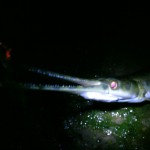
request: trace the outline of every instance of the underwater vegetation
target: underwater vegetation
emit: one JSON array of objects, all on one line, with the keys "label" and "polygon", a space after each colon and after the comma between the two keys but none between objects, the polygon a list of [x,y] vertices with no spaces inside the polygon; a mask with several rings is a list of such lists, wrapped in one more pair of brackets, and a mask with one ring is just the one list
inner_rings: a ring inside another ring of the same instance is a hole
[{"label": "underwater vegetation", "polygon": [[[115,108],[114,104],[113,103],[114,110],[111,105],[107,106],[103,104],[95,104],[98,105],[96,109],[89,109],[91,110],[81,112],[77,115],[68,117],[69,118],[64,121],[64,128],[65,132],[68,137],[69,141],[69,143],[72,143],[72,144],[67,144],[66,142],[66,146],[70,146],[71,149],[73,143],[76,148],[73,149],[130,149],[148,149],[149,145],[150,121],[149,115],[150,115],[149,109],[150,105],[150,104],[146,104],[141,106],[123,106],[119,108]],[[107,109],[109,110],[104,110]]]}]

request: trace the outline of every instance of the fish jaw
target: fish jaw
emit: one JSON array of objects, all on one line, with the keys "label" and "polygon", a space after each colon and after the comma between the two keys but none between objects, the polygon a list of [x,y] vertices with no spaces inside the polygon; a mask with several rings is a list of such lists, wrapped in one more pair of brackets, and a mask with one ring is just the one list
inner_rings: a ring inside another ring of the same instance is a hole
[{"label": "fish jaw", "polygon": [[70,86],[72,85],[67,86],[51,85],[43,85],[27,84],[24,86],[28,89],[36,90],[51,91],[66,92],[78,95],[86,99],[99,101],[110,102],[118,100],[118,97],[116,97],[112,95],[109,94],[109,88],[105,85],[101,84],[96,86],[87,86],[89,87],[82,86],[78,85],[80,86]]},{"label": "fish jaw", "polygon": [[116,97],[112,95],[106,94],[102,94],[99,92],[82,92],[84,93],[80,93],[80,96],[84,97],[86,99],[92,99],[98,101],[111,102],[116,101],[120,98],[118,97]]}]

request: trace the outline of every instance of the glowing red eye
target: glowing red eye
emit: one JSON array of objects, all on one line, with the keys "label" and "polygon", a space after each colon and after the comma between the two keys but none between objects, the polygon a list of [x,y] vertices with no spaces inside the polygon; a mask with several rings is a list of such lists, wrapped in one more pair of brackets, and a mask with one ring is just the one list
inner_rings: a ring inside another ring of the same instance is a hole
[{"label": "glowing red eye", "polygon": [[110,86],[112,89],[116,89],[117,87],[117,82],[113,81],[112,81],[110,85]]},{"label": "glowing red eye", "polygon": [[11,57],[11,49],[7,49],[9,50],[6,50],[5,57],[6,55],[6,59],[10,59]]}]

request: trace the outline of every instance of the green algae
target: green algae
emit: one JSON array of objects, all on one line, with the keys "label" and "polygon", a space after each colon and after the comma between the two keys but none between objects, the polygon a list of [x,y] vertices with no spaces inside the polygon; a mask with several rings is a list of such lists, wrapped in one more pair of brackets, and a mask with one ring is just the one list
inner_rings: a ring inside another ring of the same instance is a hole
[{"label": "green algae", "polygon": [[108,110],[103,110],[93,109],[86,111],[82,111],[79,113],[73,116],[69,117],[64,122],[64,128],[66,136],[72,139],[69,144],[65,144],[67,148],[78,149],[148,149],[149,142],[150,142],[149,138],[150,128],[150,113],[149,108],[150,110],[150,104],[146,104],[141,106],[135,107],[137,106],[123,107],[118,109]]}]

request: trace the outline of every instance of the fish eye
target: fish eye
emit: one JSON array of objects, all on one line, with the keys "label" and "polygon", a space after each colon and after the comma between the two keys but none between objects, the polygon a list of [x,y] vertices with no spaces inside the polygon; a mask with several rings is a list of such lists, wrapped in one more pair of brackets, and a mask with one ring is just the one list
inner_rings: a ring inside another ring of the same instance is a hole
[{"label": "fish eye", "polygon": [[118,85],[116,81],[112,81],[110,84],[111,89],[116,89]]}]

